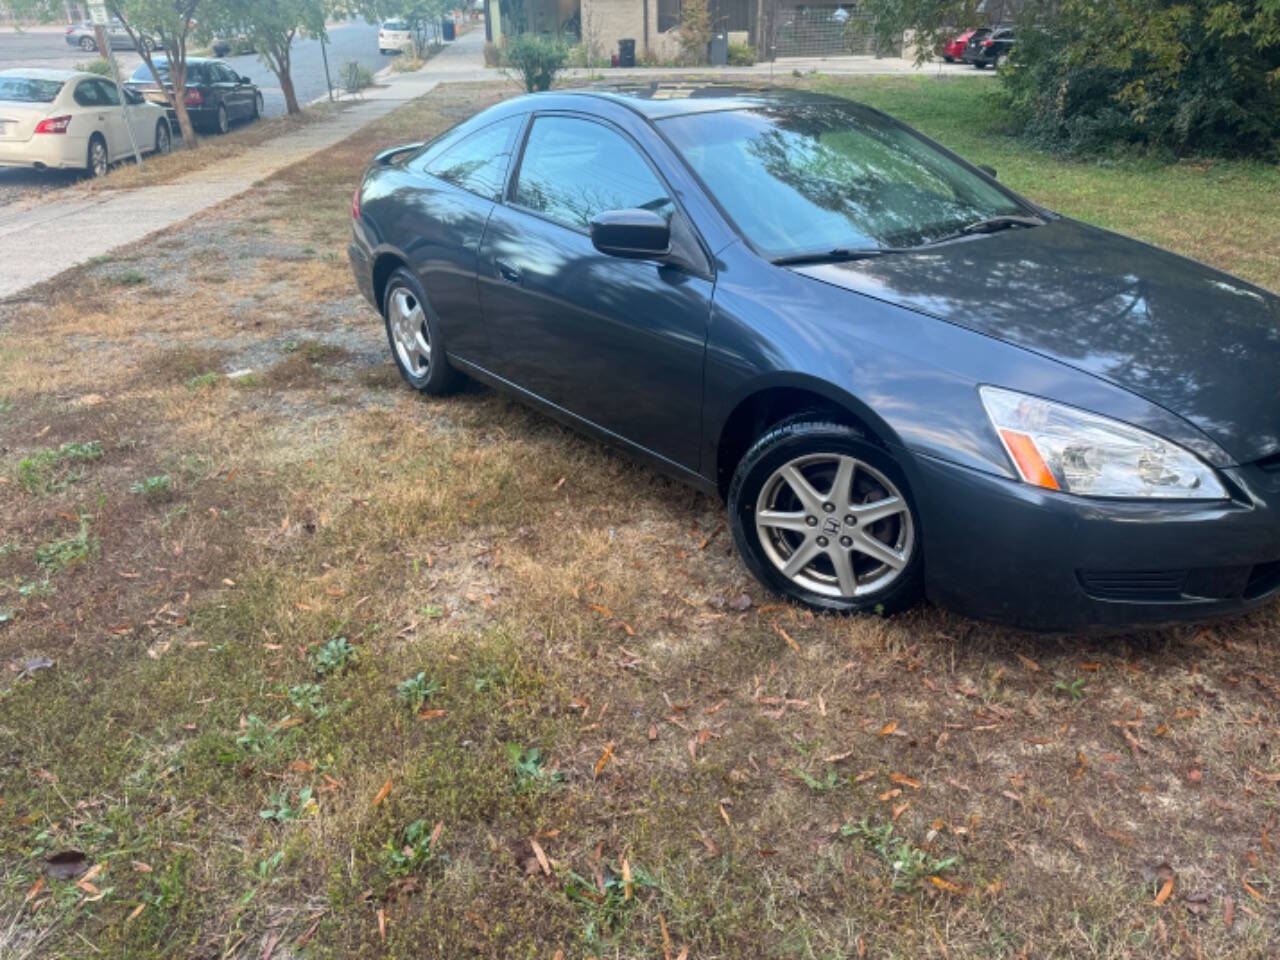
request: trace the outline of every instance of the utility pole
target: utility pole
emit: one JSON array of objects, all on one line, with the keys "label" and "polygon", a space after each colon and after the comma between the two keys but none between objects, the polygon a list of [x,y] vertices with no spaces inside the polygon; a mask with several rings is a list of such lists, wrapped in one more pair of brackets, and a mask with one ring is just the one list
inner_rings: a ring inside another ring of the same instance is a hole
[{"label": "utility pole", "polygon": [[120,77],[119,67],[110,43],[108,32],[109,20],[104,0],[89,0],[88,6],[99,53],[107,59],[112,71],[119,100],[125,127],[129,137],[137,166],[142,167],[142,157],[128,112],[129,101]]},{"label": "utility pole", "polygon": [[333,87],[331,79],[327,57],[326,40],[327,30],[320,34],[320,42],[328,92],[330,102],[334,101]]}]

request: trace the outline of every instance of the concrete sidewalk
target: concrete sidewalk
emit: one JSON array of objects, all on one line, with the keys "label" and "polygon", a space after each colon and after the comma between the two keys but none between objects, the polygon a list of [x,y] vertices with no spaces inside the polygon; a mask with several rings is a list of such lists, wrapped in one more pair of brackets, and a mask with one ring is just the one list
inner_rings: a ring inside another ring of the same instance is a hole
[{"label": "concrete sidewalk", "polygon": [[[272,174],[338,142],[397,107],[430,91],[442,80],[470,79],[482,60],[483,32],[473,30],[440,52],[421,72],[389,75],[384,85],[367,91],[341,113],[248,149],[242,154],[167,183],[127,190],[82,192],[78,196],[51,200],[45,197],[0,208],[0,301],[84,262],[169,227],[246,190]],[[491,70],[479,79],[496,79]]]}]

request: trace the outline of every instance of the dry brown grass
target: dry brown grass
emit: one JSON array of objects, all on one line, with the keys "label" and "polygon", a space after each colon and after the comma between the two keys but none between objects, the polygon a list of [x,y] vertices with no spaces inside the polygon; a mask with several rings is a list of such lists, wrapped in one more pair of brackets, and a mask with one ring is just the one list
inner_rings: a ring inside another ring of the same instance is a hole
[{"label": "dry brown grass", "polygon": [[[1027,637],[924,608],[894,619],[813,617],[764,595],[734,557],[719,506],[482,388],[426,400],[399,385],[377,320],[345,276],[346,196],[363,163],[380,146],[431,133],[502,94],[492,87],[449,87],[170,235],[170,243],[76,271],[0,315],[0,606],[2,659],[56,658],[56,668],[0,680],[0,951],[17,956],[477,956],[720,957],[1270,957],[1280,939],[1280,866],[1276,856],[1278,615],[1274,607],[1230,623],[1106,639]],[[22,457],[93,439],[105,452],[55,490],[30,493],[19,482]],[[89,890],[48,878],[31,896],[47,852],[74,847],[105,866]],[[79,564],[54,573],[37,566],[35,548],[75,533],[83,515],[99,549]],[[443,824],[435,847],[406,873],[389,859],[410,823]],[[419,718],[397,698],[396,685],[421,671],[440,684]],[[318,674],[316,652],[339,636],[356,650],[346,670]],[[563,780],[512,764],[507,745],[537,749]],[[915,850],[931,862],[894,888],[894,858]],[[144,275],[121,310],[112,277],[126,267]],[[171,493],[149,498],[131,487],[156,474],[171,477]],[[279,823],[261,817],[282,799],[302,812]],[[1170,895],[1156,904],[1162,863],[1176,874]]]}]

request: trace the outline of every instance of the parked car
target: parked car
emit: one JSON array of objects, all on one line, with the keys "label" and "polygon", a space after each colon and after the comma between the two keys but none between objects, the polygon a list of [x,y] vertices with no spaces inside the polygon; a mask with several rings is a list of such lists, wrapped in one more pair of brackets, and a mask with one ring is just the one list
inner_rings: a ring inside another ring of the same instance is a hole
[{"label": "parked car", "polygon": [[989,65],[1000,66],[1006,61],[1015,41],[1013,27],[997,27],[978,29],[967,42],[961,55],[963,62],[971,64],[976,68],[983,69]]},{"label": "parked car", "polygon": [[[66,43],[87,52],[95,52],[98,48],[95,28],[92,23],[86,22],[67,27],[64,36]],[[108,42],[113,49],[136,49],[134,41],[119,19],[112,16],[107,26],[103,28]],[[154,48],[154,41],[144,35],[141,39],[142,46],[146,49]]]},{"label": "parked car", "polygon": [[[228,65],[220,60],[188,57],[184,100],[193,125],[206,132],[227,133],[231,123],[240,120],[256,120],[263,112],[263,98],[260,90],[249,77],[236,74]],[[138,67],[126,85],[149,101],[167,106],[170,87],[168,58],[155,57],[155,66],[165,83],[165,89],[157,85],[149,67],[144,63]],[[176,123],[176,113],[169,107],[169,118]]]},{"label": "parked car", "polygon": [[238,56],[256,53],[256,47],[246,34],[237,34],[229,37],[216,37],[210,43],[210,48],[215,57],[221,58],[229,56]]},{"label": "parked car", "polygon": [[488,108],[432,142],[379,153],[355,193],[349,253],[358,287],[383,315],[390,351],[406,383],[425,393],[445,393],[470,374],[727,500],[729,528],[748,568],[768,587],[818,610],[895,612],[923,595],[967,614],[1038,628],[1116,627],[1194,619],[1253,608],[1280,594],[1280,297],[1202,264],[1051,212],[1016,195],[987,173],[886,115],[846,100],[778,90],[737,93],[656,85],[632,92],[581,91],[534,94]]},{"label": "parked car", "polygon": [[965,47],[976,31],[971,29],[958,34],[942,47],[942,56],[946,62],[953,63],[962,58]]},{"label": "parked car", "polygon": [[400,20],[390,20],[381,22],[378,37],[378,54],[398,53],[414,45],[414,33],[407,21]]},{"label": "parked car", "polygon": [[90,73],[54,69],[14,68],[0,71],[0,166],[84,170],[94,176],[105,176],[112,162],[132,155],[130,128],[141,152],[169,153],[172,135],[165,111],[126,91],[124,104],[116,84]]}]

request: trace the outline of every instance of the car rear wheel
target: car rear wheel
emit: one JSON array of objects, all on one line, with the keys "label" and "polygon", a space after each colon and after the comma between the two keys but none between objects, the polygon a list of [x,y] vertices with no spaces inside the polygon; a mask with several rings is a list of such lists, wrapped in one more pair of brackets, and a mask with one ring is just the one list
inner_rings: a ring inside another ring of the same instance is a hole
[{"label": "car rear wheel", "polygon": [[88,36],[84,36],[79,41],[79,47],[86,52],[92,52],[96,50],[96,43],[94,39]]},{"label": "car rear wheel", "polygon": [[91,177],[97,178],[105,176],[109,170],[108,154],[106,142],[100,134],[93,134],[90,139],[88,146],[86,162],[86,170]]},{"label": "car rear wheel", "polygon": [[446,355],[439,323],[416,277],[406,269],[400,268],[393,272],[388,281],[383,300],[387,334],[393,356],[402,376],[408,384],[418,391],[434,395],[443,395],[454,391],[461,385],[462,377],[450,364]]},{"label": "car rear wheel", "polygon": [[252,119],[256,120],[260,118],[264,109],[264,102],[261,93],[256,93],[254,99]]},{"label": "car rear wheel", "polygon": [[981,61],[976,61],[972,64],[975,68],[981,70],[986,68],[987,64]]},{"label": "car rear wheel", "polygon": [[155,140],[154,144],[156,153],[162,155],[170,153],[172,148],[172,141],[171,132],[167,120],[162,120],[157,122],[155,133]]},{"label": "car rear wheel", "polygon": [[229,130],[229,115],[224,104],[219,106],[216,113],[215,126],[216,132],[220,134],[226,134]]},{"label": "car rear wheel", "polygon": [[911,605],[922,594],[921,528],[901,469],[882,448],[869,442],[858,430],[845,425],[802,418],[776,426],[756,442],[740,462],[729,489],[729,518],[735,541],[749,569],[767,586],[814,609],[843,612],[873,611],[891,613]]}]

